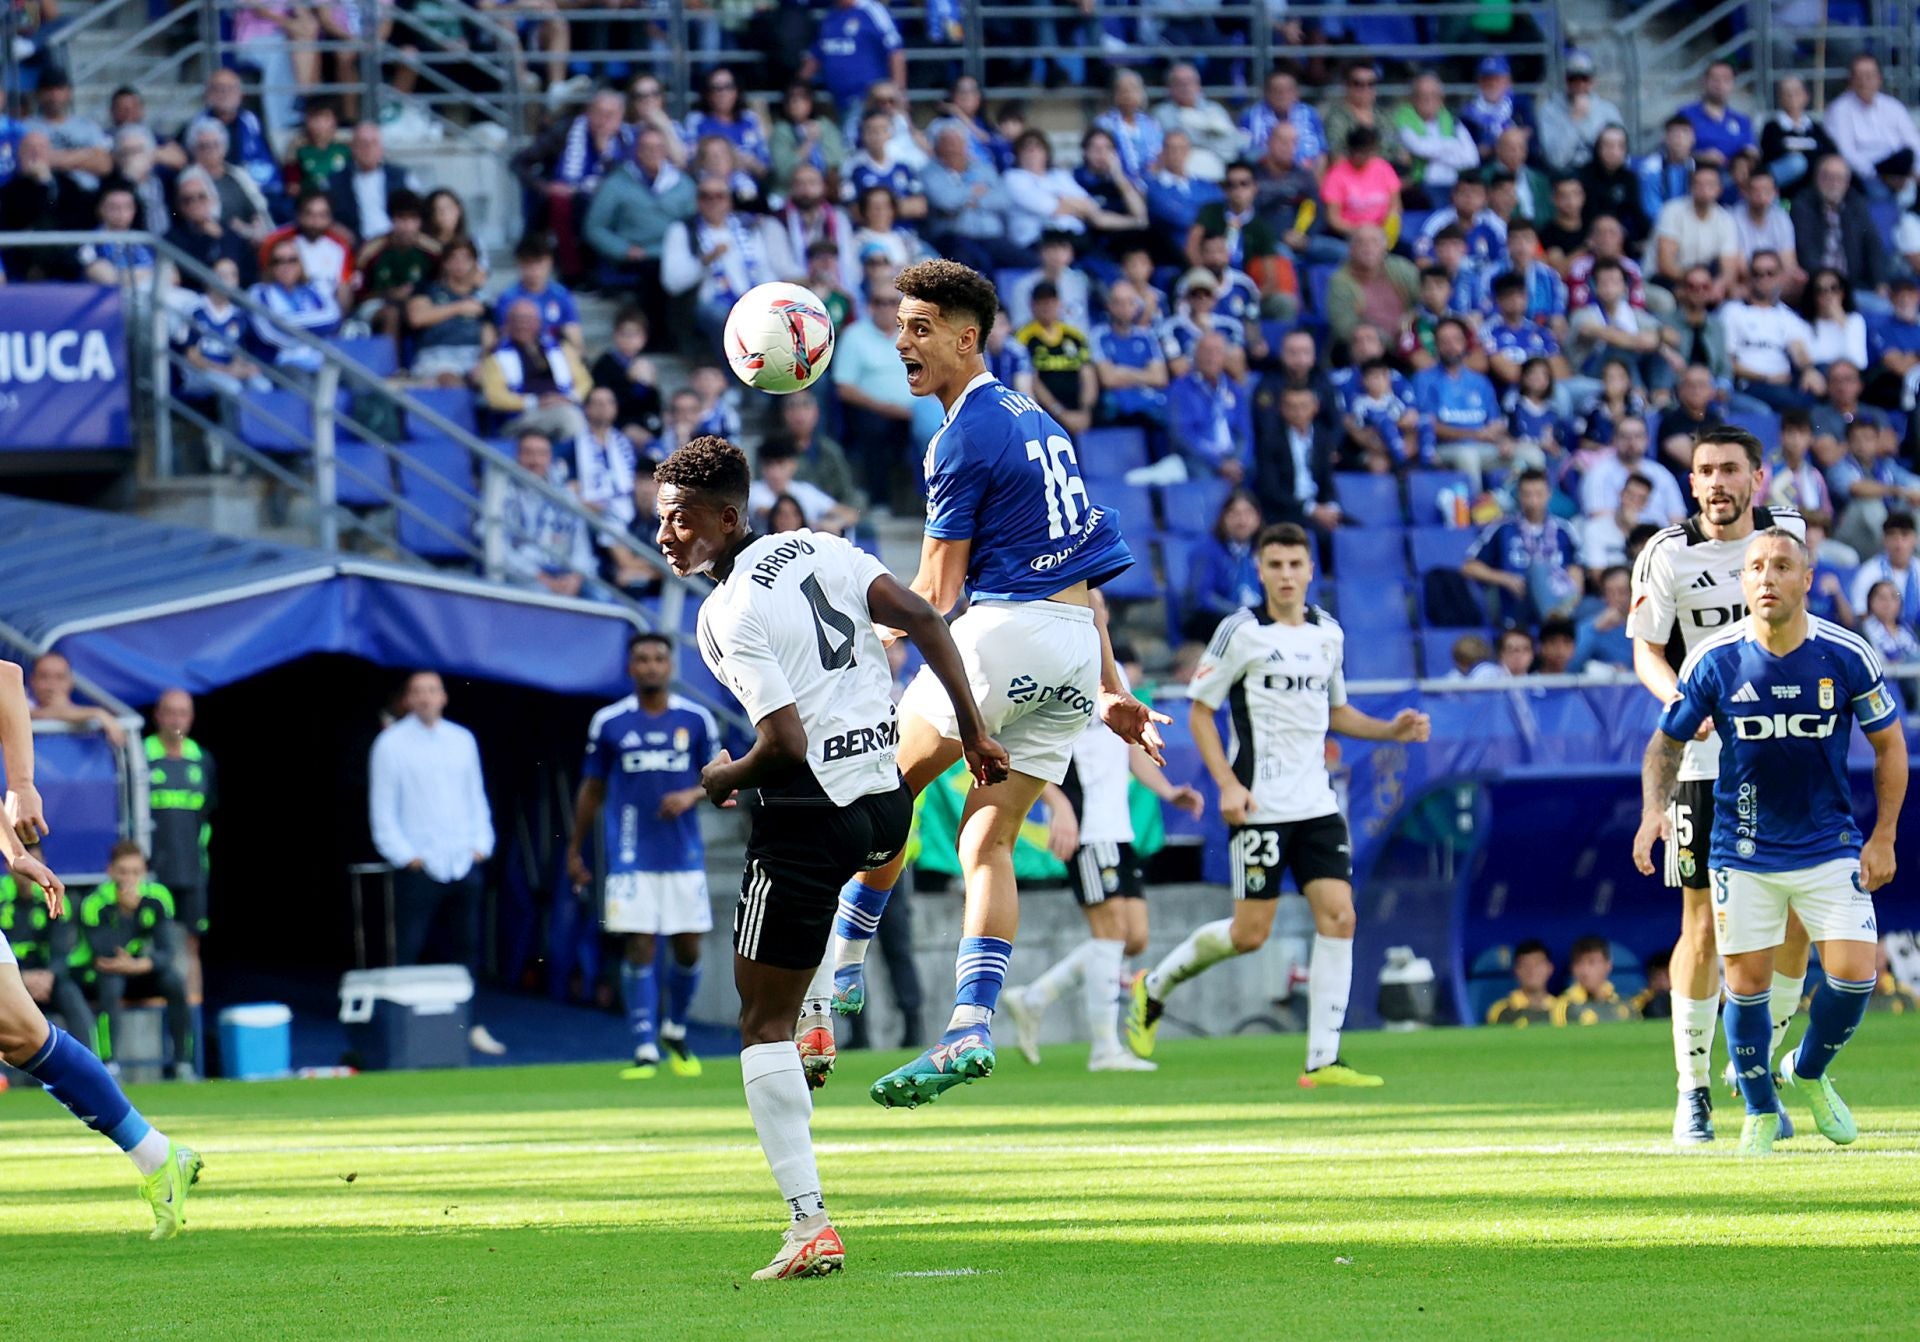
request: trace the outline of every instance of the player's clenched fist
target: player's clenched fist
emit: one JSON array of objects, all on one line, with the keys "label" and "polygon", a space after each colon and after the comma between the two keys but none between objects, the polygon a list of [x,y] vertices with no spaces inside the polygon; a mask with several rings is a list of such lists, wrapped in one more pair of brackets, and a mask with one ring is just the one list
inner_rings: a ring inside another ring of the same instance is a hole
[{"label": "player's clenched fist", "polygon": [[1634,839],[1633,858],[1637,870],[1643,875],[1651,875],[1654,871],[1652,854],[1655,840],[1671,842],[1672,836],[1671,822],[1667,814],[1663,812],[1644,812]]}]

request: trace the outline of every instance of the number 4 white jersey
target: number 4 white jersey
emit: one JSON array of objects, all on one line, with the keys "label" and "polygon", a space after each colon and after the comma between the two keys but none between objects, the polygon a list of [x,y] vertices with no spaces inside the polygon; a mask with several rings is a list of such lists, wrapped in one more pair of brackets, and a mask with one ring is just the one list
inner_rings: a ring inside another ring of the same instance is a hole
[{"label": "number 4 white jersey", "polygon": [[[1724,542],[1705,535],[1698,513],[1682,523],[1663,530],[1650,539],[1634,565],[1627,633],[1631,639],[1663,645],[1669,663],[1677,672],[1691,649],[1740,622],[1747,615],[1740,575],[1749,538]],[[1720,745],[1717,733],[1687,744],[1677,778],[1683,782],[1718,778]],[[1793,509],[1754,508],[1755,532],[1777,526],[1805,540],[1805,520]]]},{"label": "number 4 white jersey", "polygon": [[[702,657],[717,678],[734,692],[754,724],[789,704],[796,706],[807,736],[809,769],[820,791],[839,807],[898,786],[897,731],[889,665],[867,601],[871,584],[889,571],[878,560],[839,537],[804,530],[754,538],[733,560],[701,607],[697,636]],[[806,779],[797,779],[762,791],[768,798],[816,796]]]}]

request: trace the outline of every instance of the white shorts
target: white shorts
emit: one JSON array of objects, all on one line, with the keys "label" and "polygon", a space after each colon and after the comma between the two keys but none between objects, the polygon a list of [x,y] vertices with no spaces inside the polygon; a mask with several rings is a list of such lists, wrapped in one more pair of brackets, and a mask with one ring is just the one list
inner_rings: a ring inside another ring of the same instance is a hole
[{"label": "white shorts", "polygon": [[704,933],[712,928],[712,914],[704,870],[681,872],[640,872],[609,874],[604,881],[604,927],[607,932],[668,935],[691,932]]},{"label": "white shorts", "polygon": [[[1099,684],[1100,641],[1091,608],[1050,601],[1021,602],[985,601],[973,606],[950,626],[988,732],[1008,750],[1012,769],[1057,785],[1065,778],[1073,746],[1093,718]],[[898,709],[927,721],[949,740],[958,738],[957,719],[947,692],[929,668],[922,668],[903,694]]]},{"label": "white shorts", "polygon": [[1721,868],[1711,871],[1716,940],[1722,956],[1774,948],[1784,940],[1789,907],[1797,913],[1814,943],[1829,941],[1878,942],[1877,922],[1872,899],[1860,881],[1858,859],[1849,856],[1797,871],[1763,873]]}]

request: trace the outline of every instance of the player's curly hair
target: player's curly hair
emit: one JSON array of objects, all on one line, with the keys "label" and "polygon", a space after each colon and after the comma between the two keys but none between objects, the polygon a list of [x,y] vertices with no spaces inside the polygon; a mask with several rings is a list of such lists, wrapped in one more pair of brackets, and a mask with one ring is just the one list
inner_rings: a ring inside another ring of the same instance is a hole
[{"label": "player's curly hair", "polygon": [[999,310],[997,292],[989,279],[967,266],[947,259],[932,259],[908,266],[896,276],[895,285],[901,296],[914,298],[934,306],[948,319],[963,314],[977,321],[982,345],[992,329]]},{"label": "player's curly hair", "polygon": [[702,435],[689,440],[673,452],[654,469],[656,483],[706,494],[724,502],[743,506],[749,495],[751,476],[745,454],[728,440],[714,435]]}]

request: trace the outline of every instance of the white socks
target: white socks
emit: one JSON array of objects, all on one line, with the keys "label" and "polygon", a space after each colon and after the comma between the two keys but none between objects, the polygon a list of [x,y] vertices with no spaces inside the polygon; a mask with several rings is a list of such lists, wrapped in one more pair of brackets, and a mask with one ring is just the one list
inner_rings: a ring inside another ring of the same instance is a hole
[{"label": "white socks", "polygon": [[1338,939],[1315,934],[1309,969],[1309,982],[1307,1070],[1312,1071],[1336,1061],[1352,982],[1353,945],[1352,939]]},{"label": "white socks", "polygon": [[1682,1092],[1710,1086],[1711,1053],[1716,1022],[1720,1009],[1718,998],[1699,1000],[1688,999],[1676,991],[1672,995],[1672,1029],[1677,1075],[1677,1089]]},{"label": "white socks", "polygon": [[1146,985],[1149,996],[1162,1002],[1172,988],[1204,971],[1208,967],[1237,954],[1231,939],[1232,920],[1228,918],[1204,924],[1197,928],[1154,969],[1147,974]]},{"label": "white socks", "polygon": [[811,1097],[797,1048],[790,1042],[752,1045],[740,1053],[744,1088],[756,1131],[781,1195],[787,1200],[793,1222],[825,1212],[810,1131]]},{"label": "white socks", "polygon": [[1120,1050],[1117,1013],[1117,998],[1120,974],[1125,955],[1125,942],[1095,939],[1087,942],[1081,952],[1083,971],[1081,983],[1085,1009],[1089,1024],[1093,1057]]},{"label": "white socks", "polygon": [[834,982],[835,961],[830,955],[816,970],[803,999],[800,1014],[801,1019],[829,1016]]},{"label": "white socks", "polygon": [[165,1164],[169,1147],[169,1139],[157,1129],[150,1129],[147,1134],[126,1153],[136,1166],[142,1176],[150,1176]]},{"label": "white socks", "polygon": [[1089,968],[1087,962],[1098,942],[1090,940],[1082,943],[1053,965],[1023,990],[1026,1001],[1038,1011],[1054,1004],[1074,983],[1082,981]]},{"label": "white socks", "polygon": [[1769,1060],[1777,1058],[1794,1016],[1800,1008],[1804,986],[1804,976],[1792,977],[1776,972],[1773,977],[1770,993],[1770,1006],[1772,1017],[1772,1034]]}]

